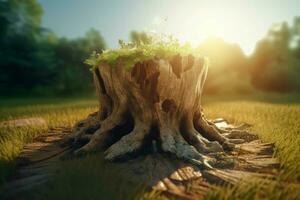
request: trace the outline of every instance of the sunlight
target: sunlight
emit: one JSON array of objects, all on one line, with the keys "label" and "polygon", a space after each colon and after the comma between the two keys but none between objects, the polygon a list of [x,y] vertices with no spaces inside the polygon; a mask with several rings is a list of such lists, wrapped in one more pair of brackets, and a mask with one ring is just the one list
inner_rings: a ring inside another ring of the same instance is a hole
[{"label": "sunlight", "polygon": [[83,0],[0,0],[0,185],[0,199],[42,199],[46,200],[67,199],[113,199],[120,200],[165,199],[212,199],[216,200],[261,199],[300,199],[300,25],[299,0],[133,0],[127,1]]},{"label": "sunlight", "polygon": [[[249,21],[253,18],[245,8],[241,9],[235,7],[221,6],[217,6],[214,4],[210,4],[199,10],[197,6],[193,7],[182,8],[179,4],[178,7],[174,8],[177,12],[170,13],[165,16],[157,16],[152,20],[151,31],[157,33],[169,34],[173,35],[183,43],[189,42],[192,46],[196,47],[197,46],[206,39],[212,37],[219,37],[230,43],[235,43],[239,44],[245,53],[249,55],[253,50],[255,46],[253,42],[250,42],[252,38],[257,37],[258,33],[254,29],[247,25]],[[196,7],[199,11],[193,12]]]}]

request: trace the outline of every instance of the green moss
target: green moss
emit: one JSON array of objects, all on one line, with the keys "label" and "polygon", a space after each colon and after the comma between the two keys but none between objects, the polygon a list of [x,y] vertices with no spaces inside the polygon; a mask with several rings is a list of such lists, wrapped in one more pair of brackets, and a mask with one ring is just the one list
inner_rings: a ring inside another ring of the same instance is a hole
[{"label": "green moss", "polygon": [[92,70],[96,68],[99,64],[104,63],[108,64],[113,67],[115,67],[119,58],[121,58],[124,63],[124,67],[129,70],[133,67],[135,63],[141,62],[155,58],[168,59],[177,54],[184,55],[192,54],[192,55],[196,56],[198,55],[194,49],[190,45],[186,44],[187,45],[182,45],[177,41],[172,41],[166,42],[157,42],[149,44],[143,44],[137,45],[129,44],[125,44],[122,42],[120,42],[121,48],[115,49],[107,50],[100,54],[94,53],[84,62],[89,65],[90,65]]}]

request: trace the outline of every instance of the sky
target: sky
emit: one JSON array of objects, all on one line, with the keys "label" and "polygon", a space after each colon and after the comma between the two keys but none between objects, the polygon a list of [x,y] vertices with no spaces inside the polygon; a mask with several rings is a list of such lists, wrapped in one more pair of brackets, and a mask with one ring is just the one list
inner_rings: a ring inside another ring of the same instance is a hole
[{"label": "sky", "polygon": [[300,16],[300,0],[197,0],[39,0],[44,10],[44,15],[42,21],[43,26],[52,30],[58,35],[73,38],[83,36],[88,29],[94,28],[100,31],[106,42],[108,47],[113,48],[117,47],[119,38],[128,41],[129,32],[133,30],[150,32],[158,34],[172,34],[182,42],[190,42],[193,46],[197,46],[207,38],[213,36],[222,38],[227,42],[240,44],[239,45],[248,56],[254,49],[257,41],[265,36],[269,27],[275,23],[286,21],[292,23],[294,16]]}]

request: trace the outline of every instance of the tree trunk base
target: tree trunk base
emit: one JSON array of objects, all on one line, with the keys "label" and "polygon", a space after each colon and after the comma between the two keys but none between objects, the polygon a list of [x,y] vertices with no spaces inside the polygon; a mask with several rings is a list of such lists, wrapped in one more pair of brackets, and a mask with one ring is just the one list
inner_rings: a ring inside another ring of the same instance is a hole
[{"label": "tree trunk base", "polygon": [[[196,129],[185,131],[189,133],[183,137],[179,129],[177,130],[172,126],[161,126],[160,130],[147,124],[133,125],[133,121],[130,117],[126,119],[126,123],[122,123],[118,124],[114,123],[110,126],[110,130],[106,132],[102,131],[98,118],[98,113],[93,113],[86,119],[78,123],[74,128],[74,133],[66,138],[64,144],[69,144],[73,146],[75,155],[82,155],[99,150],[106,149],[105,154],[105,159],[112,161],[117,161],[128,160],[142,154],[152,152],[167,153],[172,157],[182,159],[200,167],[211,168],[222,163],[230,163],[225,152],[233,150],[235,145],[251,139],[252,135],[240,129],[233,129],[229,127],[225,129],[218,128],[213,122],[208,121],[203,117],[199,118],[195,123]],[[208,138],[216,141],[211,141],[203,137],[203,133],[207,133]],[[200,130],[202,134],[196,131]]]},{"label": "tree trunk base", "polygon": [[171,154],[182,160],[204,167],[212,168],[217,159],[220,160],[224,151],[234,149],[234,144],[243,142],[243,139],[234,139],[223,136],[221,132],[213,123],[206,120],[202,112],[201,101],[202,92],[207,72],[207,64],[203,58],[190,55],[185,56],[177,55],[170,60],[154,59],[136,63],[130,71],[124,68],[123,60],[119,58],[117,66],[110,66],[104,63],[100,64],[94,71],[94,79],[100,107],[98,112],[91,115],[85,120],[75,126],[74,134],[68,139],[74,147],[80,147],[75,152],[76,156],[101,149],[105,149],[105,159],[113,161],[126,158],[144,150],[150,146],[163,152]]},{"label": "tree trunk base", "polygon": [[[260,178],[267,182],[272,182],[272,178],[278,172],[279,164],[277,160],[273,157],[273,151],[274,145],[269,143],[262,143],[257,136],[245,130],[251,125],[245,124],[238,126],[229,125],[224,119],[213,120],[206,123],[219,132],[222,137],[230,138],[229,141],[236,140],[242,143],[236,144],[234,148],[229,151],[222,151],[222,147],[216,151],[217,147],[211,147],[214,152],[206,152],[205,156],[208,160],[209,164],[205,165],[197,160],[194,161],[184,156],[181,157],[173,152],[167,152],[154,143],[143,146],[136,154],[131,154],[116,161],[108,164],[113,170],[117,170],[121,175],[120,179],[124,180],[128,180],[128,185],[135,185],[143,183],[146,188],[164,192],[162,194],[168,198],[189,199],[201,199],[210,190],[216,185],[224,186],[225,185],[235,185],[241,180],[249,180],[252,178]],[[110,135],[116,135],[113,131]],[[110,142],[118,141],[118,138]],[[103,155],[107,156],[109,152],[107,152]],[[127,162],[122,162],[124,158]]]}]

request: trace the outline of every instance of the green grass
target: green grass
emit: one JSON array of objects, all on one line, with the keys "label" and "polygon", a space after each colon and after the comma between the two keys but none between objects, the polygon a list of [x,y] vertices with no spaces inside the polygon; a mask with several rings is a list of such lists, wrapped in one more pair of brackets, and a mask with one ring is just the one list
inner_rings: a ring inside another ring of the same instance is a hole
[{"label": "green grass", "polygon": [[237,185],[233,187],[229,187],[225,188],[219,187],[212,191],[207,194],[205,200],[214,200],[218,199],[223,200],[259,200],[263,199],[268,200],[295,200],[299,199],[299,193],[300,188],[299,185],[283,182],[280,178],[276,181],[268,181],[263,179],[259,179],[243,180]]},{"label": "green grass", "polygon": [[[240,100],[231,100],[234,98],[214,97],[205,97],[204,102],[205,114],[210,118],[222,117],[236,124],[246,122],[254,125],[252,130],[258,134],[260,138],[267,142],[274,142],[276,147],[276,155],[282,164],[281,174],[277,177],[278,181],[273,183],[267,183],[268,188],[263,187],[267,184],[257,180],[247,180],[248,183],[229,188],[220,188],[208,194],[207,199],[260,199],[264,197],[268,199],[295,199],[296,195],[300,196],[299,191],[293,183],[300,181],[300,105],[299,96],[288,96],[268,95],[270,96],[243,97],[237,98]],[[12,174],[14,167],[14,160],[19,153],[23,145],[28,142],[38,135],[45,133],[48,128],[60,126],[66,126],[70,127],[77,121],[84,118],[90,113],[97,109],[97,102],[92,99],[77,99],[48,99],[4,100],[0,100],[0,121],[19,118],[30,117],[43,117],[46,121],[48,126],[20,128],[1,128],[0,133],[0,178],[3,182],[11,172]],[[115,179],[110,165],[105,165],[100,155],[96,154],[84,158],[71,160],[64,162],[64,171],[56,176],[52,183],[46,188],[44,188],[37,192],[39,198],[43,197],[49,199],[67,199],[73,197],[79,199],[94,199],[100,195],[106,199],[119,199],[121,194],[122,199],[142,198],[143,192],[140,185],[133,188],[126,187],[126,183]],[[156,193],[147,193],[145,198],[157,198]]]},{"label": "green grass", "polygon": [[31,141],[35,137],[46,132],[48,128],[61,126],[72,127],[75,122],[87,116],[88,114],[97,110],[97,103],[95,100],[85,99],[75,99],[35,99],[13,100],[0,100],[0,121],[22,118],[33,117],[41,117],[46,120],[47,126],[36,126],[13,128],[0,128],[0,185],[13,171],[15,163],[14,161],[20,152],[24,144]]},{"label": "green grass", "polygon": [[142,185],[137,185],[133,187],[129,187],[125,180],[117,178],[121,176],[121,174],[115,166],[110,164],[111,163],[104,162],[103,156],[98,154],[94,155],[89,155],[83,159],[76,158],[71,160],[67,160],[62,163],[63,171],[55,177],[54,181],[49,183],[49,185],[45,186],[41,189],[37,189],[33,197],[36,199],[71,199],[73,200],[88,199],[105,199],[115,200],[127,198],[125,199],[139,199],[143,191]]},{"label": "green grass", "polygon": [[210,118],[222,117],[233,123],[238,124],[244,122],[254,125],[252,129],[263,140],[267,142],[274,142],[276,147],[276,155],[284,166],[285,170],[283,171],[287,178],[291,178],[300,180],[300,104],[287,104],[259,102],[242,100],[244,101],[217,102],[211,103],[207,103],[205,107],[205,114]]},{"label": "green grass", "polygon": [[268,97],[264,98],[259,98],[248,100],[242,100],[234,101],[230,100],[216,101],[216,98],[207,99],[204,111],[209,118],[223,117],[233,123],[238,124],[244,122],[254,125],[252,131],[258,134],[263,141],[275,143],[275,156],[279,159],[282,166],[280,174],[275,182],[267,183],[260,180],[248,180],[242,184],[233,187],[225,188],[220,188],[210,193],[207,197],[207,199],[271,199],[296,199],[300,197],[300,187],[294,184],[295,183],[300,181],[300,103],[296,103],[297,97],[284,96],[282,97],[275,96],[272,98]]}]

